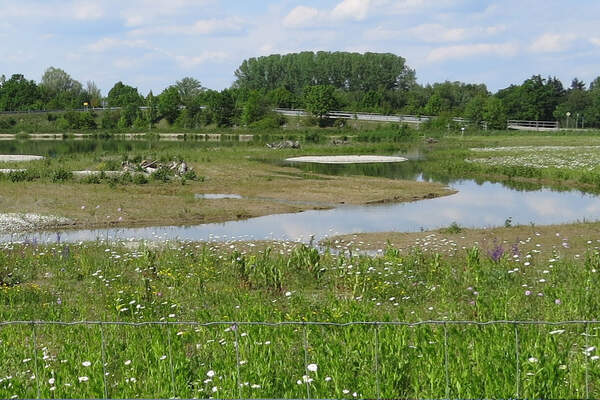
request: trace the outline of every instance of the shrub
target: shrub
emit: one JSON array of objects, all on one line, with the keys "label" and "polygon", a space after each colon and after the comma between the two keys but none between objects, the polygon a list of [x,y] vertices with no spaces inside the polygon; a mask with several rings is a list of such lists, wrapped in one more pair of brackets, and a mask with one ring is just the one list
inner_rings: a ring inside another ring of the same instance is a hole
[{"label": "shrub", "polygon": [[62,168],[59,168],[59,169],[52,171],[50,176],[53,182],[63,182],[72,179],[73,175],[71,171],[66,170]]},{"label": "shrub", "polygon": [[134,184],[142,185],[148,183],[148,180],[144,174],[135,174],[132,180]]},{"label": "shrub", "polygon": [[169,181],[171,175],[169,169],[164,167],[161,167],[151,174],[151,178],[156,181],[167,182]]}]

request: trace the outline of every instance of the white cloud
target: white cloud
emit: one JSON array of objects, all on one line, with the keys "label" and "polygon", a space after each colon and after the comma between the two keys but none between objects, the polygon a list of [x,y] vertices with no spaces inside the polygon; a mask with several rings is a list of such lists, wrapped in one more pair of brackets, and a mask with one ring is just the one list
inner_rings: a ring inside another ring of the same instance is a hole
[{"label": "white cloud", "polygon": [[125,7],[120,14],[124,20],[127,27],[138,27],[151,24],[157,20],[166,16],[183,15],[190,15],[190,12],[195,12],[200,7],[205,5],[212,0],[171,0],[167,1],[145,0],[128,0]]},{"label": "white cloud", "polygon": [[321,13],[318,9],[310,7],[302,6],[296,6],[284,19],[282,24],[286,27],[291,27],[293,28],[310,26],[315,25],[321,18]]},{"label": "white cloud", "polygon": [[576,39],[576,36],[571,34],[559,34],[545,33],[537,38],[530,47],[530,50],[535,52],[542,53],[546,53],[561,52],[567,50],[570,46],[571,42]]},{"label": "white cloud", "polygon": [[434,62],[444,61],[450,59],[459,59],[477,56],[513,56],[517,54],[519,48],[515,44],[509,43],[492,44],[490,43],[483,43],[479,44],[470,44],[441,47],[434,49],[427,55],[427,61]]},{"label": "white cloud", "polygon": [[332,14],[333,17],[339,19],[346,19],[361,20],[365,19],[369,11],[371,0],[344,0],[340,3],[333,9]]},{"label": "white cloud", "polygon": [[175,56],[177,63],[182,67],[187,69],[196,67],[207,62],[221,62],[226,60],[230,57],[226,52],[220,51],[207,51],[197,55],[193,56],[179,55]]},{"label": "white cloud", "polygon": [[377,9],[379,13],[386,15],[393,14],[412,14],[427,11],[433,9],[441,9],[454,6],[463,1],[460,0],[374,0],[373,8]]},{"label": "white cloud", "polygon": [[461,41],[470,36],[470,32],[464,28],[448,28],[438,24],[423,24],[416,27],[408,29],[408,33],[418,39],[424,42],[452,42]]},{"label": "white cloud", "polygon": [[596,46],[599,46],[600,48],[600,38],[591,38],[590,37],[589,42],[592,44]]},{"label": "white cloud", "polygon": [[103,38],[85,47],[90,51],[101,53],[112,49],[121,47],[138,48],[144,48],[148,47],[148,43],[143,40],[127,40],[115,38]]},{"label": "white cloud", "polygon": [[0,17],[13,18],[37,18],[49,20],[50,19],[68,19],[83,20],[94,20],[102,18],[105,14],[104,10],[99,4],[81,1],[76,1],[62,2],[57,3],[53,2],[37,3],[29,4],[26,2],[18,4],[1,4],[2,10]]},{"label": "white cloud", "polygon": [[155,34],[163,34],[176,35],[180,34],[189,35],[208,35],[220,33],[230,33],[242,31],[246,26],[246,22],[241,17],[229,17],[222,19],[215,18],[198,20],[193,25],[173,25],[146,27],[136,29],[130,32],[132,35],[139,36],[143,36]]},{"label": "white cloud", "polygon": [[73,9],[73,15],[76,19],[83,20],[91,20],[98,19],[104,16],[104,11],[97,3],[87,2],[80,2],[74,4]]},{"label": "white cloud", "polygon": [[462,27],[447,27],[440,24],[424,24],[406,29],[388,29],[381,26],[365,31],[365,37],[371,40],[390,40],[402,38],[408,38],[419,42],[430,43],[439,43],[458,42],[473,38],[480,38],[483,36],[493,36],[507,29],[503,26],[475,27],[464,28]]}]

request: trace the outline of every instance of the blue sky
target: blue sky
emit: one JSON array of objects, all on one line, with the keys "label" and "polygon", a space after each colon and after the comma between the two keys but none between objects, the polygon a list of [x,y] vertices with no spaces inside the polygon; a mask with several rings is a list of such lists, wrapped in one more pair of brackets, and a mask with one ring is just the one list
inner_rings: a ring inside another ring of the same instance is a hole
[{"label": "blue sky", "polygon": [[86,0],[0,0],[0,74],[22,73],[38,82],[48,66],[61,67],[82,83],[94,80],[105,94],[118,79],[137,87],[145,94],[151,89],[156,93],[185,76],[196,77],[208,88],[220,89],[230,86],[234,79],[234,71],[245,58],[271,54],[310,50],[391,52],[406,58],[408,65],[416,70],[418,81],[423,84],[451,80],[485,84],[493,91],[524,80],[534,74],[558,76],[566,86],[574,76],[588,83],[600,74],[600,0],[504,0],[500,1],[478,0],[229,0]]}]

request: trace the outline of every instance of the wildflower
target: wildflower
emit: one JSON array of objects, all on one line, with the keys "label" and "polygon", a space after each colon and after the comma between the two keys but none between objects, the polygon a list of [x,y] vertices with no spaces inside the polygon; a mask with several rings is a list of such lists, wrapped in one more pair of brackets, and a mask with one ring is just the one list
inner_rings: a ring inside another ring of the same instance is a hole
[{"label": "wildflower", "polygon": [[50,378],[48,381],[49,384],[52,385],[55,383],[55,379],[54,378]]},{"label": "wildflower", "polygon": [[131,360],[127,360],[123,363],[127,366],[131,364]]},{"label": "wildflower", "polygon": [[349,392],[349,390],[345,389],[341,392],[343,392],[343,394],[348,394]]},{"label": "wildflower", "polygon": [[257,384],[254,384],[252,385],[251,386],[252,389],[257,389],[261,388],[261,386]]},{"label": "wildflower", "polygon": [[91,366],[91,362],[89,361],[84,361],[83,363],[82,361],[82,366],[87,367]]},{"label": "wildflower", "polygon": [[217,386],[213,386],[211,390],[212,390],[213,393],[217,392],[218,390]]},{"label": "wildflower", "polygon": [[534,357],[531,357],[527,360],[531,363],[537,363],[538,361],[538,359]]},{"label": "wildflower", "polygon": [[326,378],[325,376],[325,381],[328,382],[332,380],[332,378],[328,376]]},{"label": "wildflower", "polygon": [[317,364],[310,364],[307,366],[307,370],[311,372],[317,372],[318,368]]},{"label": "wildflower", "polygon": [[561,334],[565,332],[565,330],[563,329],[558,329],[560,330],[556,330],[549,332],[550,335]]},{"label": "wildflower", "polygon": [[166,355],[162,355],[159,359],[160,360],[164,360],[168,357]]},{"label": "wildflower", "polygon": [[78,378],[78,379],[80,383],[85,382],[86,382],[90,379],[86,376],[82,376]]},{"label": "wildflower", "polygon": [[285,294],[286,297],[290,297],[292,294],[293,293],[289,291],[288,290]]},{"label": "wildflower", "polygon": [[213,370],[209,370],[206,375],[210,378],[211,378],[215,376],[215,372]]},{"label": "wildflower", "polygon": [[600,356],[596,355],[589,358],[591,359],[589,360],[596,361],[600,359]]},{"label": "wildflower", "polygon": [[525,295],[528,296],[532,295],[531,294],[531,291],[527,290],[526,292],[525,290]]},{"label": "wildflower", "polygon": [[561,300],[559,299],[555,299],[555,304],[558,305],[562,304]]}]

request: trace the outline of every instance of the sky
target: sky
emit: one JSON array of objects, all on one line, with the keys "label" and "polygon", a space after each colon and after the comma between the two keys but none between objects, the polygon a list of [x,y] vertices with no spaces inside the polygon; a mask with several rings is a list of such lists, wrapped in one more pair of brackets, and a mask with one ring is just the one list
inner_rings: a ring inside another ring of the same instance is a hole
[{"label": "sky", "polygon": [[418,83],[425,84],[448,80],[472,83],[485,83],[492,92],[519,83],[535,74],[559,77],[567,87],[575,76],[587,83],[600,75],[600,0],[594,0],[276,0],[85,0],[0,0],[0,75],[24,74],[28,79],[39,81],[45,69],[51,66],[63,69],[80,82],[95,81],[105,95],[118,80],[139,88],[142,95],[151,90],[156,94],[185,76],[199,79],[205,87],[219,90],[230,86],[235,79],[234,72],[244,59],[278,53],[313,51],[389,52],[404,57],[408,65],[416,71]]}]

